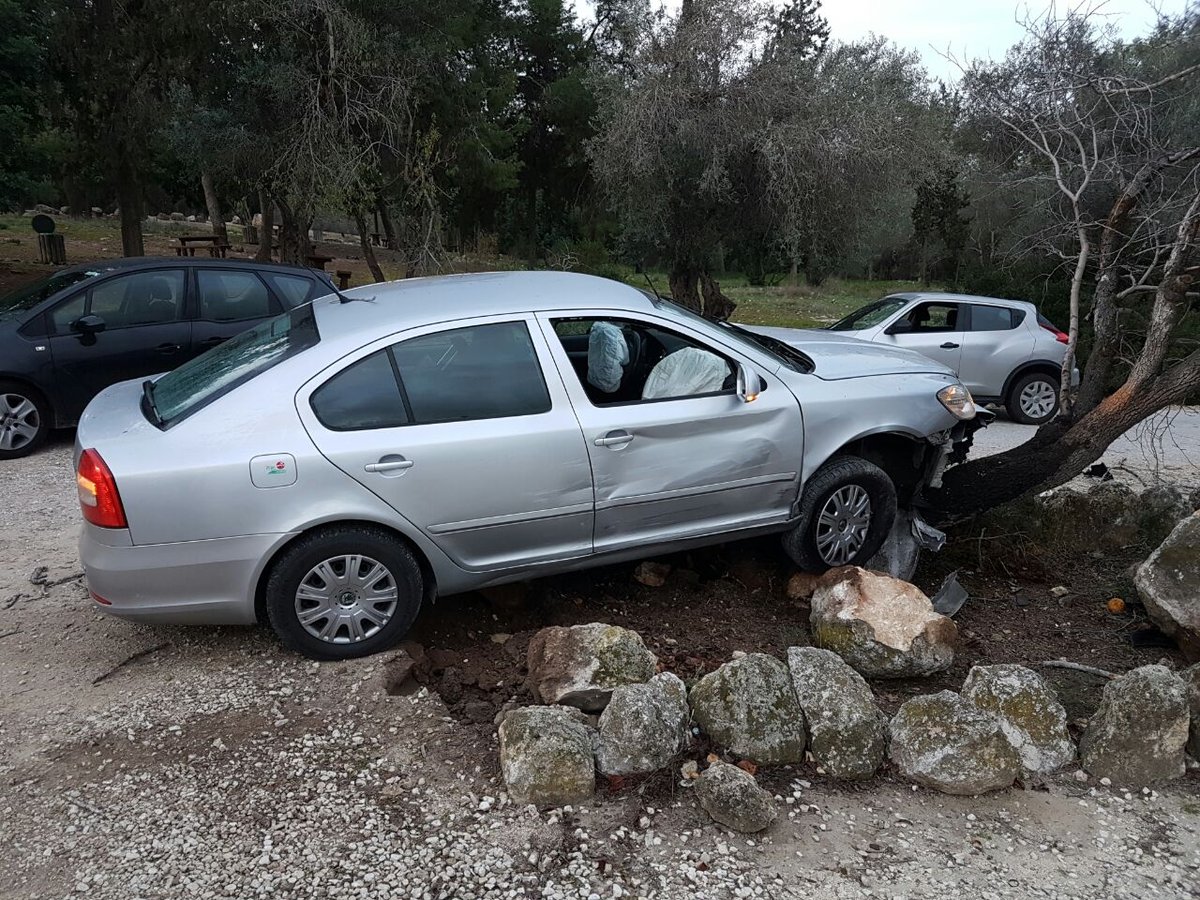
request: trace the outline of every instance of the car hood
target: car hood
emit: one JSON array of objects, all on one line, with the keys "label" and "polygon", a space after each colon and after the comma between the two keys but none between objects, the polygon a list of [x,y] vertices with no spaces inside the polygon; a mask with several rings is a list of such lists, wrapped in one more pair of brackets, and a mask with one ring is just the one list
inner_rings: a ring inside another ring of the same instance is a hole
[{"label": "car hood", "polygon": [[830,331],[756,326],[741,326],[748,330],[780,340],[800,350],[813,360],[815,366],[813,374],[824,380],[835,380],[880,375],[914,374],[921,373],[954,376],[951,369],[915,351],[862,341]]}]

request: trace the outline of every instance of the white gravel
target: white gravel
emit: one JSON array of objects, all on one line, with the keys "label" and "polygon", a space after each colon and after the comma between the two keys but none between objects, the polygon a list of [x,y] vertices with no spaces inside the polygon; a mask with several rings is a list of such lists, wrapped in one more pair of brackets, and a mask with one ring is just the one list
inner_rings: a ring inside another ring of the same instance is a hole
[{"label": "white gravel", "polygon": [[[1066,776],[1035,790],[1016,790],[975,798],[946,797],[884,779],[856,787],[829,786],[807,768],[771,780],[786,814],[761,837],[732,836],[700,814],[686,788],[640,794],[636,788],[583,809],[540,811],[509,805],[498,779],[496,745],[491,735],[454,722],[434,695],[389,696],[381,688],[381,659],[318,665],[285,653],[263,629],[143,628],[99,615],[76,579],[42,588],[28,579],[42,565],[52,582],[79,572],[74,550],[76,514],[68,443],[61,442],[26,460],[0,465],[0,841],[0,898],[430,898],[717,898],[1194,897],[1200,884],[1200,775],[1154,793],[1128,793]],[[143,649],[153,652],[113,669]]]}]

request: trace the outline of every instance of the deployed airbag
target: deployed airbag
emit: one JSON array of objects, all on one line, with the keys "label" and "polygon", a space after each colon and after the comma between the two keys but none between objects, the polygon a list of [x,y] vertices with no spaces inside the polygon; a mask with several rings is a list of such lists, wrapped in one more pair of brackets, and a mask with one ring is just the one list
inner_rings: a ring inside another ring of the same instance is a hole
[{"label": "deployed airbag", "polygon": [[615,393],[620,386],[624,372],[624,367],[629,361],[629,348],[622,330],[612,323],[597,321],[592,324],[589,331],[588,352],[588,382],[601,391],[608,393]]},{"label": "deployed airbag", "polygon": [[694,347],[688,347],[676,351],[663,358],[651,371],[642,393],[642,399],[656,399],[718,392],[722,390],[729,373],[729,364],[719,356]]}]

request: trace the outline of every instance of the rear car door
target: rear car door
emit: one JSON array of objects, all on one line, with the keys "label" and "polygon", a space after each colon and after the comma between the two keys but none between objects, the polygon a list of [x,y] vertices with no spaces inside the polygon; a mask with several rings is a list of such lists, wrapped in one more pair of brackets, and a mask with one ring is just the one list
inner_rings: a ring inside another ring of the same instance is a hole
[{"label": "rear car door", "polygon": [[592,548],[593,503],[591,469],[579,427],[544,342],[525,317],[507,315],[419,329],[363,348],[306,385],[297,396],[297,410],[319,450],[345,473],[382,498],[422,531],[462,568],[473,571],[499,570],[531,563],[586,555]]},{"label": "rear car door", "polygon": [[194,286],[194,318],[192,328],[192,347],[189,356],[196,356],[218,345],[234,335],[284,311],[282,306],[262,278],[251,269],[207,268],[198,266],[193,270]]},{"label": "rear car door", "polygon": [[1023,310],[1003,306],[973,303],[965,305],[967,310],[967,328],[964,337],[959,373],[960,379],[977,398],[1000,398],[1009,375],[1022,363],[1031,358],[1033,343],[1024,322],[1025,314]]},{"label": "rear car door", "polygon": [[965,333],[965,318],[962,304],[956,301],[936,300],[932,301],[921,301],[886,328],[875,341],[917,351],[934,360],[948,366],[958,373]]},{"label": "rear car door", "polygon": [[[728,347],[699,336],[677,323],[640,315],[572,312],[538,314],[579,420],[591,461],[596,497],[595,551],[599,553],[641,544],[680,540],[786,521],[796,497],[803,446],[802,420],[797,400],[780,381],[762,374],[766,387],[753,402],[745,402],[735,391],[736,367],[744,361]],[[589,368],[589,354],[581,352],[581,338],[595,331],[598,339],[592,367],[604,353],[601,344],[619,331],[627,345],[616,357],[623,370],[610,379]]]},{"label": "rear car door", "polygon": [[[143,378],[175,368],[187,358],[191,342],[191,325],[184,317],[187,286],[184,268],[174,269],[155,269],[119,274],[96,283],[50,310],[47,321],[60,418],[75,421],[92,397],[111,384],[130,379]],[[98,319],[104,330],[82,332],[79,321],[86,316]]]}]

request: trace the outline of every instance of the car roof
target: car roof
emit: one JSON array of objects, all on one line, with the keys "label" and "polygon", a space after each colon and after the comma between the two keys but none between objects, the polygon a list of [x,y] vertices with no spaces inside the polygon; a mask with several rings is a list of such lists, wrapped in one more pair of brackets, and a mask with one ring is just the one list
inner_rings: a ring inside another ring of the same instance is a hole
[{"label": "car roof", "polygon": [[395,329],[483,316],[544,311],[598,309],[637,312],[652,312],[655,303],[646,293],[623,282],[585,274],[554,271],[509,271],[422,277],[359,287],[343,292],[342,296],[356,302],[340,303],[334,297],[318,303],[317,320],[323,336],[332,336],[379,329]]},{"label": "car roof", "polygon": [[124,257],[91,261],[70,266],[60,271],[66,272],[87,271],[118,271],[131,268],[153,269],[158,268],[178,268],[182,266],[209,268],[224,268],[251,269],[294,273],[299,272],[328,276],[327,272],[297,265],[269,262],[261,262],[253,259],[198,257],[157,257],[144,256],[140,257]]},{"label": "car roof", "polygon": [[899,292],[888,294],[886,298],[899,298],[907,301],[920,300],[934,300],[964,302],[987,304],[1014,307],[1022,307],[1035,306],[1030,301],[999,298],[987,296],[935,291],[918,291],[916,292]]}]

